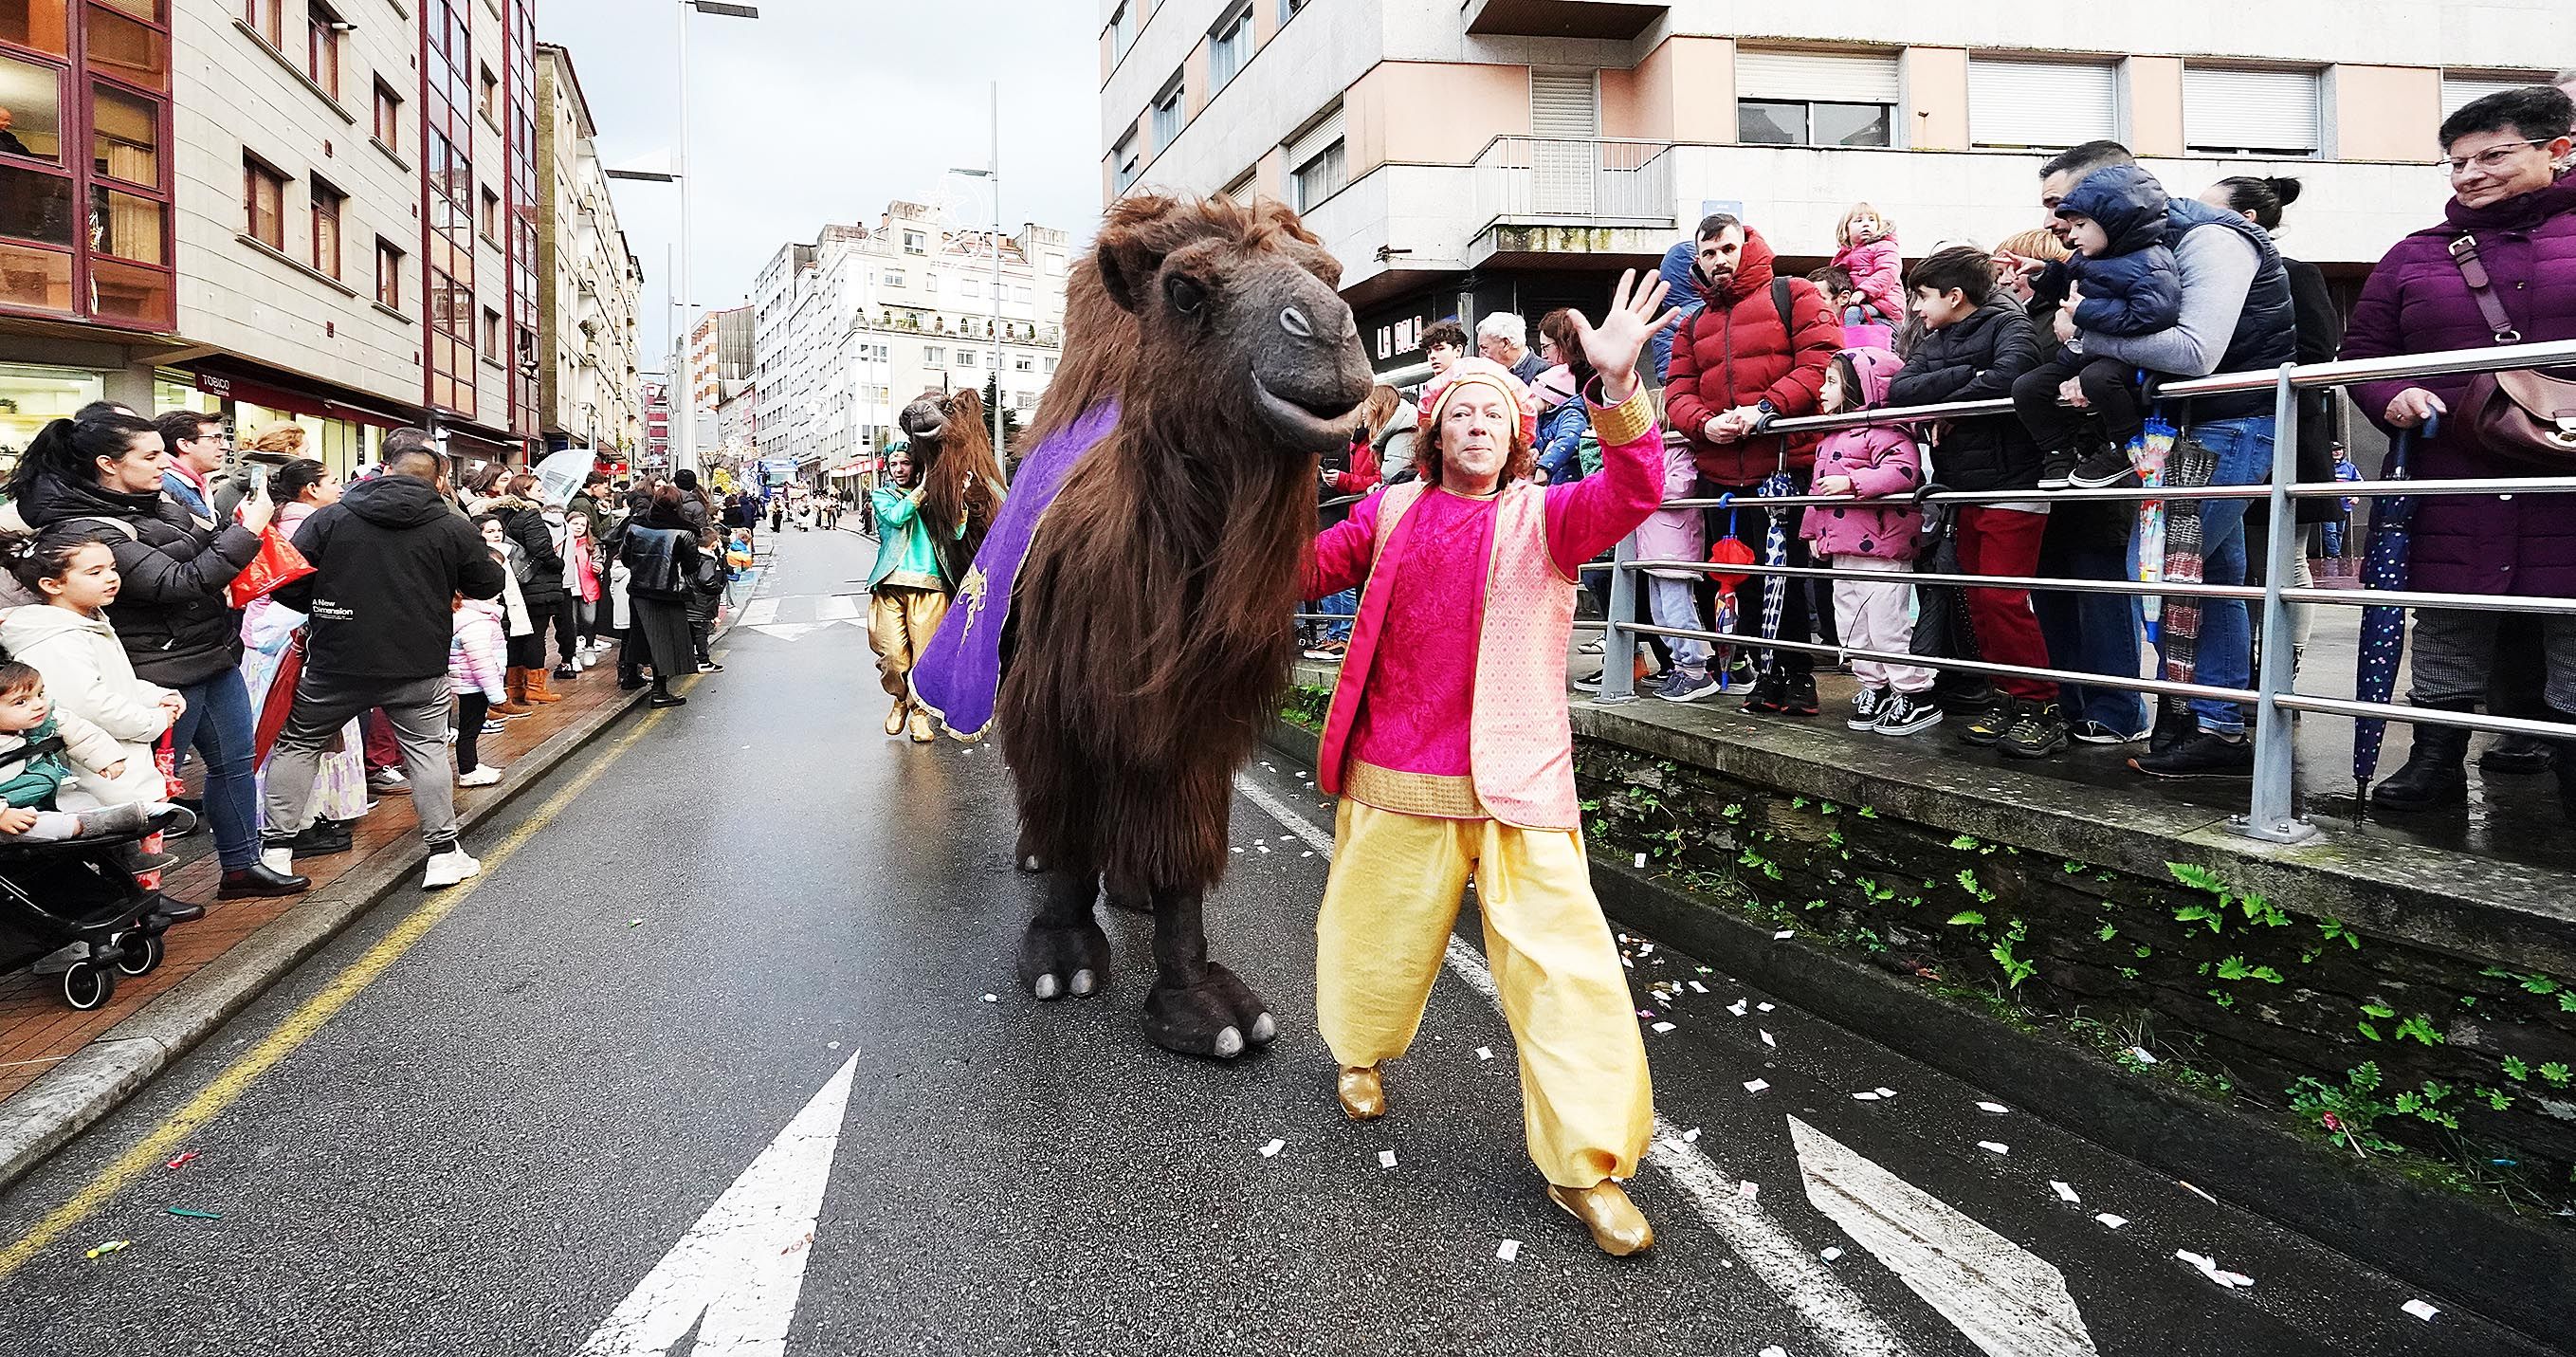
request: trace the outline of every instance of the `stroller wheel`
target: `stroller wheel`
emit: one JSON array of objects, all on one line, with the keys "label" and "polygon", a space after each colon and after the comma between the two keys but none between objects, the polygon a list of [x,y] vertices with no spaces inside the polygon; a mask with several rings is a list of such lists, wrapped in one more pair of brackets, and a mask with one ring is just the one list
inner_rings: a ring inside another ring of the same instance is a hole
[{"label": "stroller wheel", "polygon": [[67,1004],[76,1011],[92,1011],[102,1007],[112,999],[116,986],[116,975],[112,968],[87,961],[75,964],[62,973],[62,991]]},{"label": "stroller wheel", "polygon": [[123,952],[115,964],[118,971],[129,976],[142,976],[154,970],[165,958],[165,941],[159,933],[127,933],[117,940]]}]

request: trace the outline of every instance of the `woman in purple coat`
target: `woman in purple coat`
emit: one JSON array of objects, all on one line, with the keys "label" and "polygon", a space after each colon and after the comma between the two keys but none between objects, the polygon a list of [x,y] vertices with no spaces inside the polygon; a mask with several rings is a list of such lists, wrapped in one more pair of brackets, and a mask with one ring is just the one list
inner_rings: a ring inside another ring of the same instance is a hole
[{"label": "woman in purple coat", "polygon": [[[2454,196],[2442,225],[2414,233],[2395,244],[2371,275],[2352,315],[2341,354],[2346,360],[2478,348],[2503,343],[2576,339],[2576,179],[2553,172],[2570,151],[2576,106],[2557,88],[2536,86],[2483,97],[2447,118],[2440,131]],[[2576,598],[2576,507],[2558,495],[2440,496],[2422,500],[2413,519],[2410,584],[2419,591]],[[2486,694],[2500,612],[2420,609],[2413,622],[2413,704],[2466,713]],[[2420,725],[2408,763],[2374,793],[2373,803],[2397,810],[2464,804],[2466,729]],[[2350,389],[2358,408],[2384,428],[2405,431],[2459,408],[2471,378],[2450,376],[2363,383]],[[2410,466],[2416,478],[2501,478],[2565,474],[2566,468],[2507,458],[2481,446],[2454,420],[2418,445]],[[2544,694],[2557,720],[2576,724],[2576,616],[2542,618],[2547,674]],[[2468,239],[2511,326],[2503,335],[2489,321],[2452,250]],[[2576,820],[2576,760],[2564,745],[2556,769],[2561,800]]]}]

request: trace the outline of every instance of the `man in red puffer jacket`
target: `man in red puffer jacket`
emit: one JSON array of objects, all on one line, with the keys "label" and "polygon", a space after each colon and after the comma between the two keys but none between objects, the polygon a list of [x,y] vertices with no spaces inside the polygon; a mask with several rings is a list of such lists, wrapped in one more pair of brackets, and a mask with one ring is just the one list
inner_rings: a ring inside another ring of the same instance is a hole
[{"label": "man in red puffer jacket", "polygon": [[[1693,279],[1708,305],[1682,325],[1674,340],[1666,386],[1667,424],[1688,437],[1700,475],[1696,494],[1710,498],[1728,494],[1748,499],[1765,478],[1786,468],[1803,494],[1813,463],[1814,437],[1755,434],[1763,419],[1815,415],[1826,369],[1844,343],[1842,326],[1826,298],[1804,278],[1775,279],[1773,252],[1763,238],[1729,214],[1713,214],[1699,223]],[[1785,650],[1772,652],[1744,710],[1814,716],[1818,706],[1809,655]],[[1706,511],[1711,546],[1733,532],[1760,556],[1769,519],[1750,506]],[[1803,641],[1811,637],[1806,581],[1787,579],[1779,637]],[[1748,581],[1738,614],[1738,634],[1758,637],[1762,613],[1754,581]],[[1788,536],[1788,565],[1809,565],[1806,547],[1793,530]]]}]

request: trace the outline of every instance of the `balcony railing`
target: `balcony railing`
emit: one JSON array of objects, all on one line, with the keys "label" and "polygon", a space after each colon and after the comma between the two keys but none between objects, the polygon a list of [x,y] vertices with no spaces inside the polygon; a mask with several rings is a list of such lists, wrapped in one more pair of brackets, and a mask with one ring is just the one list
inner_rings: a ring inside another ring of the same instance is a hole
[{"label": "balcony railing", "polygon": [[1676,221],[1670,143],[1658,141],[1508,136],[1495,138],[1474,163],[1479,220],[1485,224],[1672,227]]}]

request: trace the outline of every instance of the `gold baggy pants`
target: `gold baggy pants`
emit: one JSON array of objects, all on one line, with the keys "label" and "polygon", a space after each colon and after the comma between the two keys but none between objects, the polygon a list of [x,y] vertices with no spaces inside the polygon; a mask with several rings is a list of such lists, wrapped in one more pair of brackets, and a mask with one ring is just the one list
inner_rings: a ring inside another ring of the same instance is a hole
[{"label": "gold baggy pants", "polygon": [[921,649],[928,644],[944,617],[950,603],[949,595],[935,590],[891,585],[881,586],[871,597],[869,612],[869,639],[877,658],[883,690],[899,701],[909,698],[907,677]]},{"label": "gold baggy pants", "polygon": [[1578,1189],[1632,1176],[1653,1134],[1652,1094],[1644,1047],[1613,937],[1589,883],[1588,862],[1578,833],[1519,829],[1490,819],[1452,820],[1389,812],[1345,797],[1338,804],[1335,853],[1318,921],[1318,1024],[1339,1065],[1364,1067],[1404,1054],[1417,1031],[1472,872],[1478,885],[1488,964],[1516,1045],[1528,1153],[1550,1184]]}]

